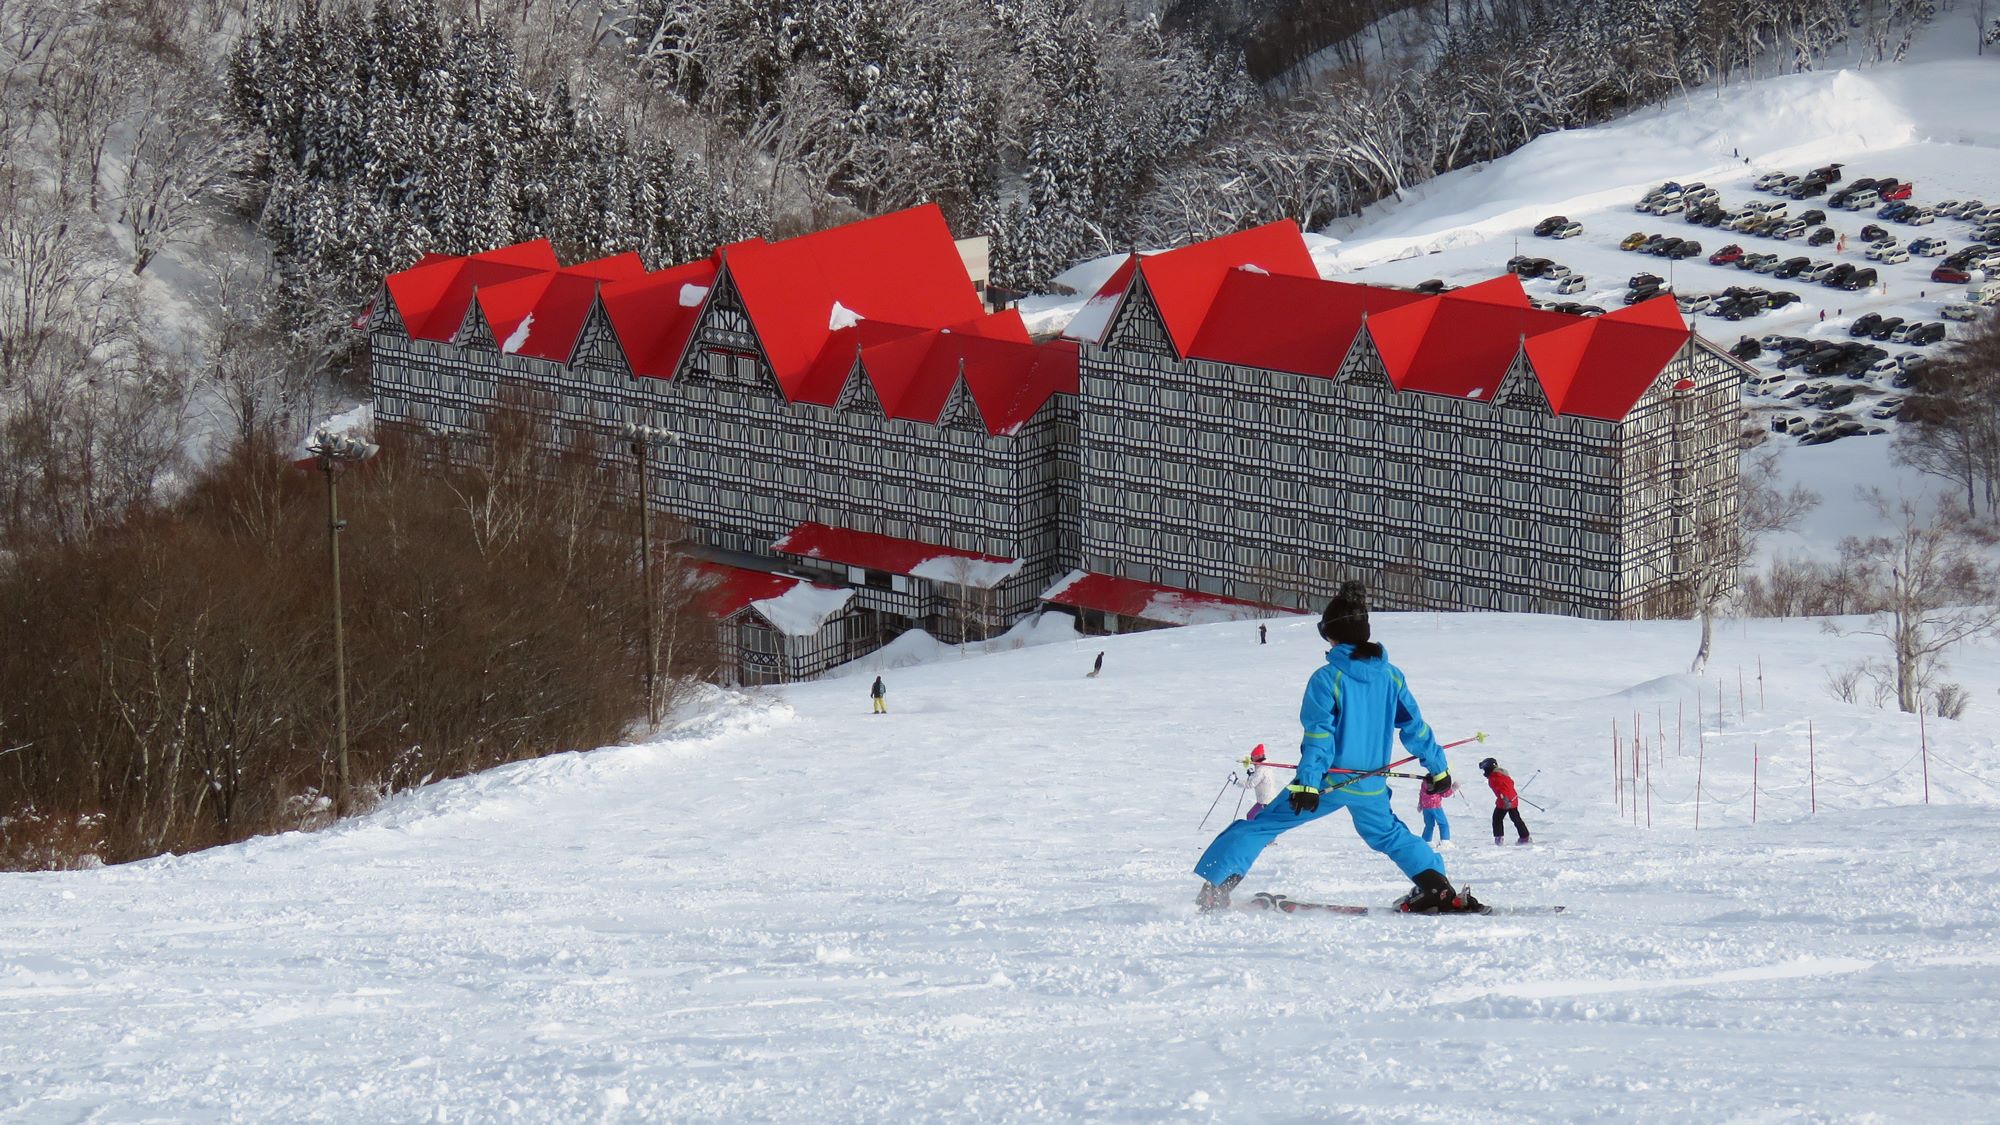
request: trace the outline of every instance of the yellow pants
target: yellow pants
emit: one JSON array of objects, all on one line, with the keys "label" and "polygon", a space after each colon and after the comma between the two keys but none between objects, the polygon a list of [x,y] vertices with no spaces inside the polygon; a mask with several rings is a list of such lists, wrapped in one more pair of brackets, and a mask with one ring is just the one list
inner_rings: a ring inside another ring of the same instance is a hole
[{"label": "yellow pants", "polygon": [[873,710],[876,714],[886,713],[886,698],[881,696],[872,697],[873,701]]}]

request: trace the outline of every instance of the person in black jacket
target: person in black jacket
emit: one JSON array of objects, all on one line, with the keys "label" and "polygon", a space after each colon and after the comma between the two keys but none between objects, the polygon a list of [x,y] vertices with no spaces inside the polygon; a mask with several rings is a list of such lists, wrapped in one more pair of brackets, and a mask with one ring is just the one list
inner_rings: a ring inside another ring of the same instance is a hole
[{"label": "person in black jacket", "polygon": [[873,707],[873,714],[886,714],[886,688],[882,677],[878,675],[874,680],[870,691]]},{"label": "person in black jacket", "polygon": [[1100,675],[1103,666],[1104,656],[1104,652],[1100,651],[1096,656],[1092,670],[1087,675],[1088,678],[1095,678]]}]

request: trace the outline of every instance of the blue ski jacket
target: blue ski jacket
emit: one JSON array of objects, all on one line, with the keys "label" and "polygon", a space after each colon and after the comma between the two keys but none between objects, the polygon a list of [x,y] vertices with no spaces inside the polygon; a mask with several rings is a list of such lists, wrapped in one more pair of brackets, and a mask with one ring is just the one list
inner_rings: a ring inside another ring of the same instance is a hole
[{"label": "blue ski jacket", "polygon": [[[1325,775],[1332,768],[1365,772],[1382,768],[1391,762],[1391,730],[1400,732],[1402,744],[1421,761],[1427,773],[1436,774],[1449,769],[1445,755],[1422,716],[1400,670],[1388,662],[1386,654],[1364,660],[1354,658],[1352,645],[1339,644],[1327,653],[1326,664],[1312,675],[1305,690],[1300,716],[1303,733],[1295,784],[1320,789],[1341,783],[1349,774]],[[1359,797],[1385,793],[1386,781],[1375,777],[1346,787],[1341,792]]]}]

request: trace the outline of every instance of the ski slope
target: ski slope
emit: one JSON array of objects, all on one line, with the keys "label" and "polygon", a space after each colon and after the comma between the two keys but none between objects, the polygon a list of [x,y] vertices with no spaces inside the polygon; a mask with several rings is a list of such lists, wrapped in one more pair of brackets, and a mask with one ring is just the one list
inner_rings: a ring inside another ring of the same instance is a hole
[{"label": "ski slope", "polygon": [[[1566,903],[1556,918],[1197,916],[1189,869],[1236,799],[1196,829],[1235,760],[1260,740],[1291,761],[1299,689],[1323,651],[1307,619],[1277,619],[1262,647],[1250,622],[1052,643],[885,670],[891,714],[868,714],[870,671],[713,702],[657,742],[551,757],[412,792],[338,828],[92,872],[0,875],[0,1121],[1254,1121],[1897,1121],[1990,1119],[2000,1095],[2000,788],[2000,661],[1991,645],[1963,651],[1953,672],[1975,699],[1965,722],[1930,721],[1929,807],[1913,719],[1830,699],[1824,669],[1875,652],[1874,641],[1824,636],[1813,621],[1726,623],[1709,678],[1682,677],[1695,627],[1515,616],[1376,614],[1375,624],[1442,737],[1490,731],[1486,746],[1452,753],[1473,797],[1447,805],[1459,834],[1449,874],[1495,904]],[[1386,903],[1407,886],[1335,816],[1277,842],[1244,886],[1330,901]],[[1537,847],[1492,847],[1475,762],[1490,752],[1525,782]],[[1650,829],[1619,810],[1611,774],[1610,729],[1638,711],[1652,744]],[[1416,821],[1411,783],[1398,783],[1397,811]]]}]

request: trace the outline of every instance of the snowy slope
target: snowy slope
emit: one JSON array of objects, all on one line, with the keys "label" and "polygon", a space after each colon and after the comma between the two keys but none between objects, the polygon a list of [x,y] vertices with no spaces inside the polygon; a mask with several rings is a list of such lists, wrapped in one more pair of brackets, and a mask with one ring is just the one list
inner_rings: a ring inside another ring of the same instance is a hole
[{"label": "snowy slope", "polygon": [[[869,716],[863,676],[798,685],[714,709],[661,743],[558,756],[411,793],[342,828],[94,872],[0,876],[0,1119],[29,1121],[812,1120],[1906,1121],[1979,1119],[2000,1098],[2000,818],[1995,818],[2000,662],[1991,646],[1965,654],[1956,673],[1977,701],[1967,722],[1932,722],[1928,808],[1913,720],[1828,699],[1823,668],[1873,651],[1802,622],[1727,624],[1710,680],[1679,677],[1695,638],[1690,624],[1593,624],[1553,618],[1383,614],[1376,624],[1442,735],[1492,732],[1486,747],[1453,755],[1475,792],[1448,807],[1460,834],[1449,871],[1494,903],[1566,902],[1564,917],[1461,919],[1196,916],[1189,868],[1234,801],[1196,830],[1233,761],[1261,740],[1290,760],[1299,687],[1321,655],[1309,621],[1283,618],[1259,647],[1252,622],[1054,643],[888,671],[890,716]],[[1248,886],[1351,901],[1388,902],[1401,882],[1336,816],[1274,845]],[[1496,753],[1525,783],[1537,848],[1486,845],[1475,760]],[[1610,774],[1610,728],[1638,711],[1653,739],[1651,829],[1620,814]],[[1813,722],[1819,815],[1808,814],[1806,722]],[[1096,651],[1108,651],[1102,679],[1083,678]],[[1762,754],[1752,826],[1752,745]],[[1693,827],[1697,762],[1705,800]]]}]

